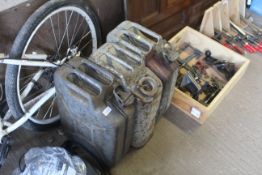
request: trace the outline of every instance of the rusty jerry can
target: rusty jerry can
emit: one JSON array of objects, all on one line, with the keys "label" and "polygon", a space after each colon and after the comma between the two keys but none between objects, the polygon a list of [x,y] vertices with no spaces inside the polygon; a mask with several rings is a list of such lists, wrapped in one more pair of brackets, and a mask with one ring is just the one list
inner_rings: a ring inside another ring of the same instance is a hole
[{"label": "rusty jerry can", "polygon": [[114,74],[120,84],[122,89],[126,92],[134,96],[135,113],[134,118],[134,124],[133,137],[131,145],[136,148],[140,148],[146,144],[150,138],[153,132],[155,124],[155,120],[160,104],[162,93],[162,82],[151,70],[141,63],[143,59],[124,49],[115,44],[111,43],[106,43],[98,49],[95,53],[91,55],[89,59]]},{"label": "rusty jerry can", "polygon": [[107,38],[107,43],[103,45],[87,59],[79,58],[75,57],[56,71],[55,76],[55,84],[57,92],[58,103],[62,124],[70,138],[79,143],[91,152],[102,162],[109,168],[119,161],[127,152],[131,146],[139,148],[145,145],[149,140],[154,131],[155,122],[169,107],[174,90],[178,71],[178,65],[176,61],[177,54],[171,47],[169,43],[164,40],[157,34],[137,24],[126,21],[110,32]]},{"label": "rusty jerry can", "polygon": [[163,84],[163,90],[160,108],[158,111],[157,120],[166,112],[170,105],[175,90],[175,86],[178,74],[179,66],[176,60],[178,58],[179,54],[169,43],[156,33],[138,24],[128,21],[124,21],[108,34],[107,38],[107,42],[116,43],[125,50],[129,50],[131,53],[137,57],[143,58],[143,62],[142,60],[140,64],[144,64],[153,72],[160,78]]}]

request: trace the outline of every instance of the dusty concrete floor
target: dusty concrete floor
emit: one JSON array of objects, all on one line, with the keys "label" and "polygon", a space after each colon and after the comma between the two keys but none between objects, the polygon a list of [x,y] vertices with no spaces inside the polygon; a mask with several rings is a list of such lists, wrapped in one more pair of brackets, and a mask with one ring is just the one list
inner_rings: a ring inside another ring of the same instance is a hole
[{"label": "dusty concrete floor", "polygon": [[119,165],[112,170],[112,174],[117,175],[187,175],[257,175],[261,174],[262,170],[262,126],[261,128],[262,119],[261,110],[262,94],[261,89],[262,75],[262,56],[255,55],[250,57],[251,64],[243,78],[210,117],[204,125],[200,127],[193,123],[180,112],[175,109],[169,111],[165,118],[157,126],[154,136],[150,142],[142,149],[129,154]]}]

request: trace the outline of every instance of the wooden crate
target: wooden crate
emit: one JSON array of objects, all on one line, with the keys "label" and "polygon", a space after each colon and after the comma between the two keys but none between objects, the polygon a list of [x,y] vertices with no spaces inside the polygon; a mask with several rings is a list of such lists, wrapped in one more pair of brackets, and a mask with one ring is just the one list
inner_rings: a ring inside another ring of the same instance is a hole
[{"label": "wooden crate", "polygon": [[236,73],[215,98],[207,107],[195,100],[190,96],[184,93],[180,90],[176,88],[175,93],[172,100],[172,105],[178,108],[199,123],[202,124],[210,115],[220,103],[227,94],[228,94],[241,78],[244,74],[250,62],[247,58],[246,58],[223,46],[215,41],[195,30],[189,27],[185,27],[185,28],[172,38],[168,41],[174,46],[178,46],[185,42],[190,44],[204,53],[207,49],[211,51],[213,56],[218,59],[227,60],[236,64],[238,70]]}]

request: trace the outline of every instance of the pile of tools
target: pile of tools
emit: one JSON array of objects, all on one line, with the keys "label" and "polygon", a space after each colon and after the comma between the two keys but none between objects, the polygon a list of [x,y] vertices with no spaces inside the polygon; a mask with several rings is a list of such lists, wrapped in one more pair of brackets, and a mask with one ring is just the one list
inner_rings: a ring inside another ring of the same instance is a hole
[{"label": "pile of tools", "polygon": [[180,58],[177,59],[180,65],[180,70],[176,86],[181,90],[191,96],[202,104],[208,106],[212,101],[218,94],[230,79],[233,77],[237,70],[236,65],[227,61],[218,59],[213,57],[211,51],[208,50],[204,53],[197,49],[192,47],[189,43],[184,43],[179,50],[180,54]]},{"label": "pile of tools", "polygon": [[232,29],[230,32],[222,31],[215,31],[215,34],[214,39],[222,44],[227,47],[242,55],[246,52],[251,53],[258,53],[262,54],[262,29],[257,26],[249,20],[242,18],[241,21],[244,27],[240,27],[231,21],[230,24]]}]

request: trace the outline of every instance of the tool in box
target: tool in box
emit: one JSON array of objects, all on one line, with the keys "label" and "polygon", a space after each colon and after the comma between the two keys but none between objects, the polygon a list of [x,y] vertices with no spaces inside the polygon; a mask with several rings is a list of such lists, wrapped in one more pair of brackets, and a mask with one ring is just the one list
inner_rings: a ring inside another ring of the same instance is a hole
[{"label": "tool in box", "polygon": [[244,52],[242,48],[237,45],[239,44],[235,42],[237,41],[235,41],[233,36],[229,34],[224,31],[221,32],[216,30],[215,33],[214,37],[213,38],[217,41],[219,42],[226,47],[242,55],[244,55]]},{"label": "tool in box", "polygon": [[213,57],[211,51],[207,50],[204,54],[191,46],[189,48],[187,43],[182,45],[180,51],[181,55],[186,52],[187,57],[183,59],[179,57],[178,61],[180,65],[179,78],[178,76],[177,86],[178,88],[191,96],[196,100],[205,105],[209,105],[212,101],[218,94],[228,81],[232,78],[236,71],[236,66],[232,63],[222,60]]},{"label": "tool in box", "polygon": [[262,53],[262,36],[261,29],[255,25],[250,21],[244,18],[240,18],[245,27],[240,27],[234,23],[235,22],[230,21],[230,25],[232,30],[229,32],[216,30],[215,33],[214,39],[222,44],[226,47],[227,47],[236,52],[243,55],[245,52],[252,53]]}]

